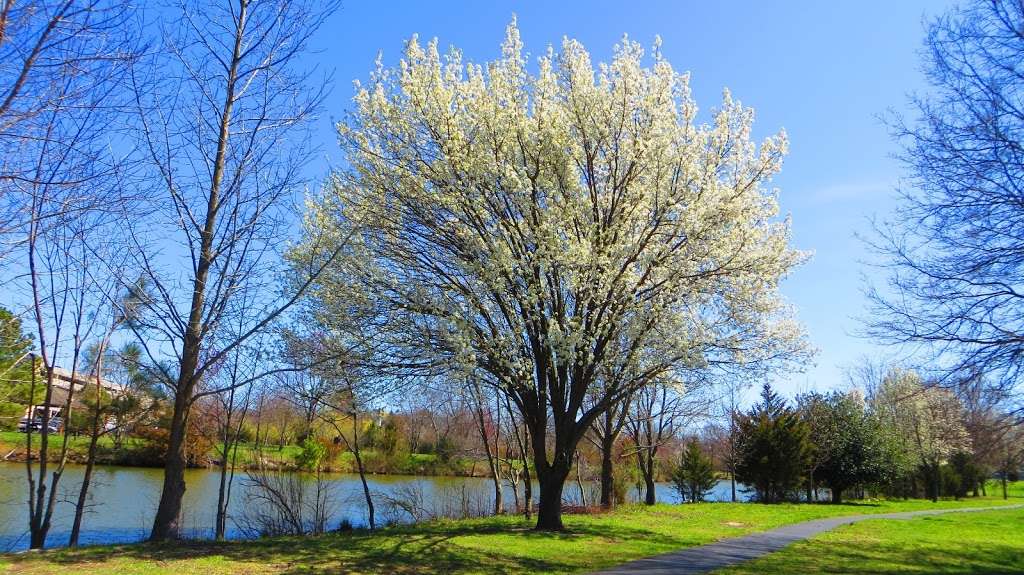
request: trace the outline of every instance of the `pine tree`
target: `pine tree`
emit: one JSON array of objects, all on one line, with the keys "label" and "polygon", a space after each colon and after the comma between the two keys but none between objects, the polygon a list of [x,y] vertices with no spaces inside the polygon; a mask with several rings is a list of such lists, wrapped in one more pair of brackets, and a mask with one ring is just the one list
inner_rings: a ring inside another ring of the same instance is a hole
[{"label": "pine tree", "polygon": [[810,454],[809,429],[796,412],[766,383],[762,391],[761,400],[748,413],[737,418],[737,442],[738,460],[736,468],[737,480],[752,487],[759,502],[779,502],[792,496],[801,481],[803,472],[807,468]]},{"label": "pine tree", "polygon": [[675,488],[683,501],[694,503],[703,501],[705,495],[716,485],[716,481],[711,458],[704,454],[696,440],[691,440],[682,454],[680,462],[673,472],[672,479]]},{"label": "pine tree", "polygon": [[22,330],[21,320],[8,310],[0,306],[0,430],[13,429],[29,404],[42,402],[43,385],[37,386],[34,397],[30,397],[31,389],[32,360],[30,354],[33,347],[32,336]]}]

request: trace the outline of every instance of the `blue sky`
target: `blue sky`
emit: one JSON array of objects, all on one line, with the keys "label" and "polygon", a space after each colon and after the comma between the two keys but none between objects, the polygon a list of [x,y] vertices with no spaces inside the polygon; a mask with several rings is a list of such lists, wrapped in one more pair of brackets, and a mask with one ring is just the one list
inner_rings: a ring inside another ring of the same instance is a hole
[{"label": "blue sky", "polygon": [[[795,247],[814,251],[814,258],[784,283],[783,292],[796,307],[819,355],[805,373],[779,377],[778,386],[787,395],[810,389],[827,389],[844,385],[844,370],[863,356],[878,356],[885,351],[853,335],[865,310],[862,275],[873,273],[860,262],[870,256],[854,233],[869,231],[868,217],[887,217],[894,205],[894,192],[904,172],[891,156],[897,150],[880,118],[890,110],[905,110],[908,92],[925,89],[919,58],[924,20],[946,11],[953,3],[941,1],[799,2],[393,2],[348,0],[317,35],[313,61],[334,74],[335,87],[327,103],[327,116],[339,120],[349,105],[352,79],[366,80],[379,50],[386,65],[396,64],[405,39],[417,32],[422,40],[438,36],[442,47],[459,46],[465,59],[479,62],[497,57],[505,26],[515,13],[527,52],[537,56],[567,35],[583,42],[595,60],[607,61],[624,32],[647,47],[660,34],[663,52],[676,69],[690,71],[694,96],[703,111],[717,105],[723,87],[757,112],[756,130],[763,136],[785,127],[791,142],[790,154],[776,183],[781,190],[781,209],[792,216]],[[319,131],[326,163],[341,162],[330,123],[325,118]]]}]

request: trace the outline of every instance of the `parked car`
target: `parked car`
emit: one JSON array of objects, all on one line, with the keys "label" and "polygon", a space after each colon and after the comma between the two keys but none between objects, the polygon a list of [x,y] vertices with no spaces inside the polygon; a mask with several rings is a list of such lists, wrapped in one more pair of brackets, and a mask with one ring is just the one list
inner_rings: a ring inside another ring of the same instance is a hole
[{"label": "parked car", "polygon": [[[41,432],[43,428],[43,423],[41,418],[30,419],[26,417],[21,419],[18,424],[17,428],[19,432],[26,433],[30,431]],[[62,418],[51,418],[47,423],[48,433],[58,433],[62,427]]]}]

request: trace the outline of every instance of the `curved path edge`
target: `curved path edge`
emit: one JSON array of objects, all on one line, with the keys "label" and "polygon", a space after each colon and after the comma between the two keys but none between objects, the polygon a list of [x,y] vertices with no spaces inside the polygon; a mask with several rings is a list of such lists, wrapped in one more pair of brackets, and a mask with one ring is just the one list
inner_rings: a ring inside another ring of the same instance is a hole
[{"label": "curved path edge", "polygon": [[787,525],[767,531],[755,533],[633,561],[594,573],[593,575],[696,575],[745,562],[779,550],[793,543],[833,529],[840,526],[875,519],[908,519],[921,516],[951,513],[988,511],[1021,508],[1024,504],[925,510],[916,511],[857,515],[820,519]]}]

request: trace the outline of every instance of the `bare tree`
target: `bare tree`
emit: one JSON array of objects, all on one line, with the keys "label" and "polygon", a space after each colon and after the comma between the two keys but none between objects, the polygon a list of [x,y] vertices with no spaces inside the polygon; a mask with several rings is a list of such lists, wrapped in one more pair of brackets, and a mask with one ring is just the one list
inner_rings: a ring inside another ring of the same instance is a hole
[{"label": "bare tree", "polygon": [[[114,310],[109,326],[104,332],[96,348],[95,355],[91,369],[91,376],[95,382],[94,393],[94,401],[86,466],[80,486],[68,544],[71,548],[77,546],[93,472],[99,438],[104,432],[105,411],[103,407],[103,396],[105,392],[102,385],[104,371],[103,363],[112,336],[123,320],[123,316]],[[67,414],[70,416],[70,396]],[[65,436],[65,447],[68,442]]]},{"label": "bare tree", "polygon": [[[504,501],[502,485],[502,475],[500,467],[499,448],[501,424],[500,398],[494,397],[495,409],[490,408],[491,400],[484,391],[478,379],[471,377],[469,384],[469,392],[472,398],[472,403],[476,417],[476,425],[486,457],[494,488],[494,505],[493,510],[495,515],[500,515],[504,513]],[[493,435],[493,446],[491,443]]]},{"label": "bare tree", "polygon": [[3,2],[0,6],[0,214],[0,229],[9,259],[15,270],[5,288],[12,289],[23,280],[36,325],[40,358],[44,367],[44,408],[40,422],[39,473],[35,480],[29,461],[31,547],[43,547],[56,502],[56,492],[67,458],[68,441],[64,443],[47,487],[50,408],[54,399],[55,368],[58,362],[70,362],[72,372],[62,413],[68,416],[76,389],[81,348],[95,324],[95,313],[105,296],[103,284],[86,265],[96,261],[96,241],[106,242],[110,229],[99,232],[118,209],[124,193],[118,182],[128,164],[111,149],[119,141],[116,117],[126,100],[119,80],[135,52],[135,37],[130,24],[131,11],[124,1],[55,1]]},{"label": "bare tree", "polygon": [[[526,520],[531,520],[533,503],[532,478],[529,465],[531,458],[529,432],[528,428],[520,422],[516,413],[512,408],[509,398],[504,398],[509,431],[509,435],[515,440],[514,444],[508,443],[510,452],[507,456],[509,460],[509,473],[522,473],[524,494],[522,509]],[[512,486],[515,490],[515,481]]]},{"label": "bare tree", "polygon": [[260,358],[263,346],[257,345],[251,346],[240,346],[226,360],[226,365],[221,367],[219,371],[223,372],[223,384],[229,390],[214,397],[217,405],[216,414],[220,429],[218,502],[215,526],[215,539],[222,540],[226,537],[228,512],[234,481],[240,437],[248,413],[253,388],[257,382],[251,377],[261,369]]},{"label": "bare tree", "polygon": [[641,388],[635,394],[629,412],[627,424],[640,471],[645,484],[644,503],[653,506],[656,502],[657,456],[660,448],[676,436],[680,429],[695,417],[706,413],[704,402],[697,399],[692,390],[688,390],[680,384],[663,380]]},{"label": "bare tree", "polygon": [[[29,281],[44,376],[43,406],[30,406],[26,440],[27,449],[26,468],[29,490],[30,548],[36,549],[44,547],[57,501],[57,490],[67,462],[69,442],[69,428],[67,423],[76,390],[83,345],[96,323],[88,318],[93,310],[90,294],[93,287],[82,267],[77,264],[76,251],[80,251],[84,238],[72,228],[69,233],[51,230],[54,234],[46,239],[35,233],[28,240]],[[70,380],[66,385],[62,413],[64,440],[48,485],[49,443],[57,376],[55,362],[60,357],[70,357],[71,367]],[[38,417],[40,429],[39,464],[37,476],[33,476],[32,451],[32,432]],[[71,346],[70,354],[64,353],[62,347],[67,344]],[[42,258],[37,255],[43,245]],[[70,339],[66,333],[70,329]]]},{"label": "bare tree", "polygon": [[[975,0],[929,23],[923,65],[932,87],[930,94],[911,99],[917,115],[913,122],[896,117],[893,131],[903,146],[902,158],[912,178],[892,223],[878,224],[879,238],[871,244],[880,251],[890,272],[887,290],[869,289],[874,315],[866,321],[868,334],[890,343],[904,344],[929,356],[928,366],[939,384],[952,386],[966,373],[984,373],[993,385],[1014,390],[1020,378],[1024,345],[1024,293],[1020,288],[1024,275],[1024,205],[1020,200],[1024,190],[1024,3],[1019,1]],[[1012,397],[1017,409],[1021,409],[1019,392]]]},{"label": "bare tree", "polygon": [[138,133],[146,164],[147,204],[145,218],[127,218],[135,263],[149,286],[149,298],[140,319],[130,325],[154,365],[162,365],[157,357],[173,349],[176,373],[167,373],[173,405],[163,487],[150,538],[157,541],[177,537],[184,490],[185,447],[190,409],[198,398],[225,392],[245,381],[220,388],[203,385],[211,368],[256,335],[264,332],[296,302],[332,255],[309,249],[287,266],[305,272],[282,290],[276,281],[285,268],[281,253],[293,219],[297,196],[305,183],[303,172],[312,154],[305,131],[322,101],[325,83],[297,63],[312,36],[337,2],[214,0],[198,4],[181,2],[176,6],[178,18],[160,27],[161,47],[133,68],[131,79],[136,98]]},{"label": "bare tree", "polygon": [[138,45],[130,23],[132,11],[128,3],[121,0],[31,0],[24,2],[7,1],[0,3],[0,237],[11,234],[0,246],[0,253],[25,242],[24,228],[36,219],[38,225],[53,225],[50,219],[101,206],[97,191],[107,186],[102,181],[122,163],[108,149],[117,139],[117,125],[109,120],[122,102],[118,80]]},{"label": "bare tree", "polygon": [[[366,412],[371,400],[365,387],[360,386],[352,376],[343,376],[338,379],[335,393],[324,403],[334,414],[342,416],[341,420],[323,413],[323,419],[331,425],[342,440],[348,450],[352,453],[355,460],[367,510],[368,525],[371,530],[376,528],[375,508],[372,494],[366,476],[366,469],[362,455],[360,443],[360,430],[361,426],[360,415]],[[344,426],[345,419],[351,424],[347,430]]]}]

